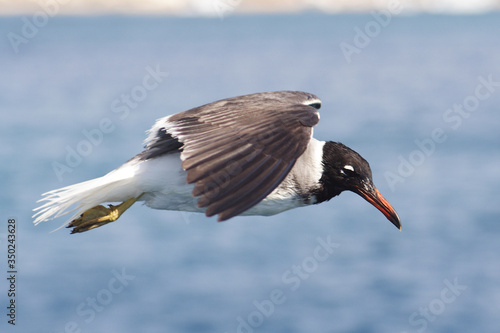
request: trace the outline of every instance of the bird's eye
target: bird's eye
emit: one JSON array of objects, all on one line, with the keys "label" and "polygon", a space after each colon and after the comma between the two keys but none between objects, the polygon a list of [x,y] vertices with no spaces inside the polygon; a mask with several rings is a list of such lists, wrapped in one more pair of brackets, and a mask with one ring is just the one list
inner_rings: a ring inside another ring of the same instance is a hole
[{"label": "bird's eye", "polygon": [[355,173],[354,168],[350,165],[346,165],[341,169],[341,173],[342,175],[351,177],[355,175]]}]

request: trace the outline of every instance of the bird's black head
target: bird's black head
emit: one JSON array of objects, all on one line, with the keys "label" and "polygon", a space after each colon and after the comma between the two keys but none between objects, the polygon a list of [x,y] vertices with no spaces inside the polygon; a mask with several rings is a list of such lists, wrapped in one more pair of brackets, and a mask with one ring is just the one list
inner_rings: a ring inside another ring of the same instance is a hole
[{"label": "bird's black head", "polygon": [[321,188],[316,195],[318,202],[326,201],[346,190],[355,192],[369,202],[378,209],[399,229],[401,228],[400,220],[395,210],[386,200],[375,187],[372,180],[372,173],[368,162],[356,152],[343,144],[335,142],[326,142],[323,148],[323,174],[320,180]]}]

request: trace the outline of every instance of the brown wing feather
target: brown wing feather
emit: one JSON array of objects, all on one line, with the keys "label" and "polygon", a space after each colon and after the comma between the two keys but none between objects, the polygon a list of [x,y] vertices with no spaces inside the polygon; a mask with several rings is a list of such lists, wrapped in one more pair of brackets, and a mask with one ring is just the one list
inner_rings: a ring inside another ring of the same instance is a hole
[{"label": "brown wing feather", "polygon": [[187,182],[195,184],[193,195],[199,196],[198,207],[207,207],[206,216],[219,215],[219,221],[228,219],[241,213],[255,205],[272,192],[284,179],[307,146],[312,135],[312,128],[319,120],[319,114],[315,107],[307,105],[307,99],[319,101],[314,95],[298,92],[280,92],[249,95],[216,102],[171,116],[165,127],[167,131],[177,138],[184,144],[182,153],[183,167],[187,172]]}]

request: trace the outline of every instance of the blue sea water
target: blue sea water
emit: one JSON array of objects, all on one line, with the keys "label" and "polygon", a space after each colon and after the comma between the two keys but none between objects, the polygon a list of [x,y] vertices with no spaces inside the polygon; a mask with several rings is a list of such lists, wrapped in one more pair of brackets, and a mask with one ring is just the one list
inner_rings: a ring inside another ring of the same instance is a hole
[{"label": "blue sea water", "polygon": [[[399,16],[382,26],[370,15],[327,15],[309,14],[286,16],[230,16],[219,19],[157,17],[55,17],[25,38],[22,17],[0,17],[1,184],[0,201],[2,224],[0,235],[2,277],[0,298],[2,331],[38,332],[497,332],[500,303],[500,224],[499,191],[500,15],[466,16]],[[222,224],[198,214],[153,210],[136,204],[115,223],[86,233],[71,236],[66,228],[50,233],[66,220],[62,218],[33,227],[31,214],[41,193],[103,175],[141,151],[146,131],[157,118],[229,96],[272,90],[303,90],[317,94],[323,101],[320,124],[314,129],[317,139],[342,141],[370,161],[376,186],[399,212],[404,227],[400,233],[380,213],[356,195],[348,192],[321,205],[293,210],[271,217],[238,217]],[[7,324],[7,218],[17,220],[16,326]],[[21,44],[11,43],[13,33],[25,39]]]}]

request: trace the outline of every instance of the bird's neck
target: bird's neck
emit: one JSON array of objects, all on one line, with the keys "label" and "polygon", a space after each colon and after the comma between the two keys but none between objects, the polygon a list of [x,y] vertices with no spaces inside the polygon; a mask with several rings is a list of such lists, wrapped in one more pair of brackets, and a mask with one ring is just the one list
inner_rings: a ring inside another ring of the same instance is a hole
[{"label": "bird's neck", "polygon": [[334,178],[335,172],[333,168],[334,164],[328,160],[336,155],[332,152],[337,148],[338,143],[330,141],[326,141],[323,146],[322,161],[322,174],[319,180],[318,188],[314,192],[314,196],[316,199],[315,203],[319,203],[327,201],[340,194],[344,189],[337,186],[337,183]]},{"label": "bird's neck", "polygon": [[340,194],[343,190],[342,190],[330,185],[329,184],[328,180],[323,177],[320,180],[320,186],[315,190],[313,195],[316,199],[315,205],[316,204],[318,204],[322,202],[327,201]]}]

